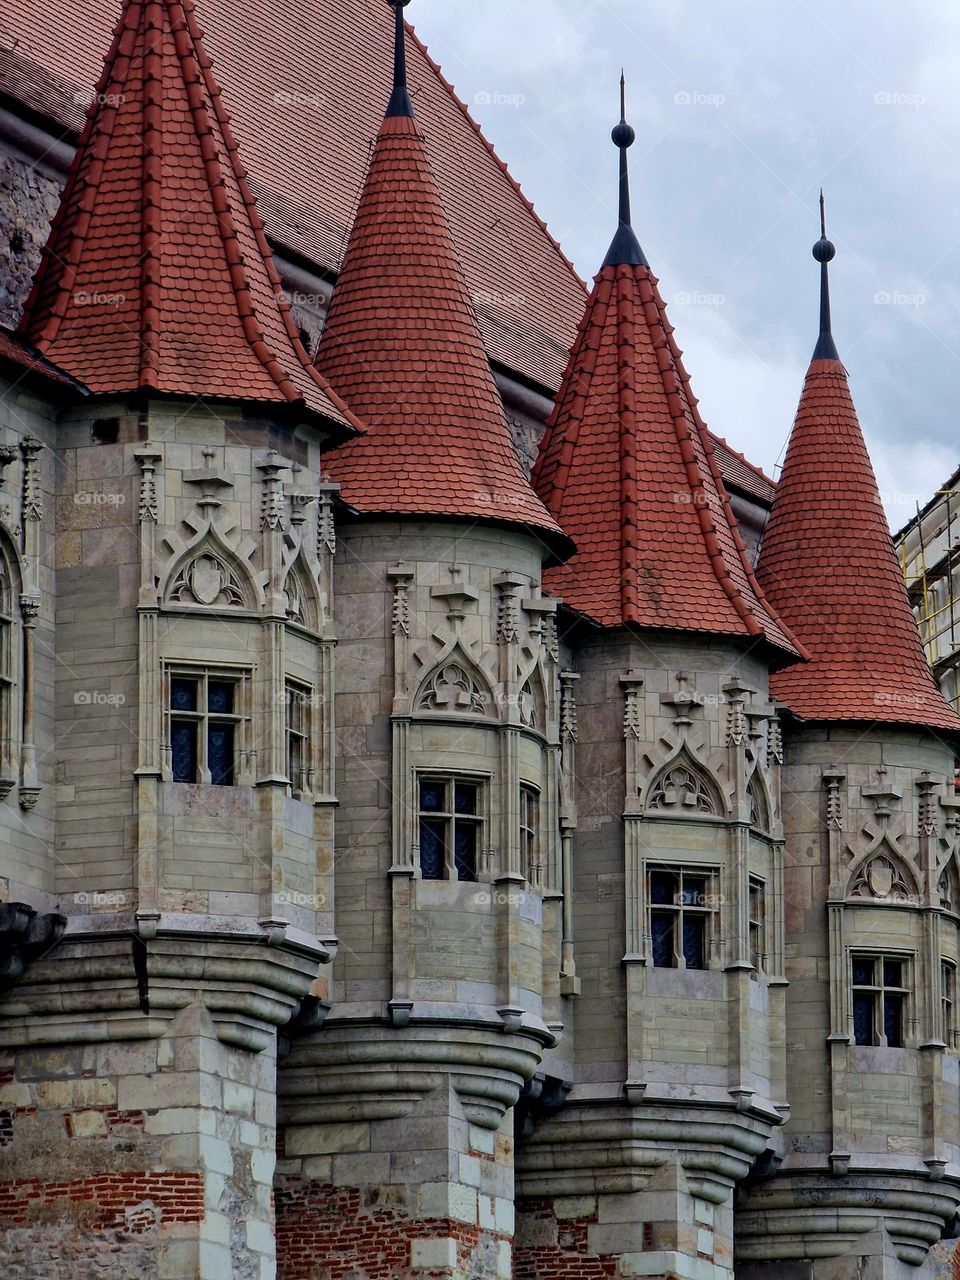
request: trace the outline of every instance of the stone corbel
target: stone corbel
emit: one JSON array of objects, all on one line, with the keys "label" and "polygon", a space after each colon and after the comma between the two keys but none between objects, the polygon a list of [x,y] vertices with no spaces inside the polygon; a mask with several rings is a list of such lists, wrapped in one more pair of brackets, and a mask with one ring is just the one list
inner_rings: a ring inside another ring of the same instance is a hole
[{"label": "stone corbel", "polygon": [[464,571],[460,566],[454,564],[449,566],[451,583],[431,587],[430,592],[431,598],[443,601],[447,607],[447,618],[456,628],[465,619],[468,608],[476,605],[479,600],[479,592],[462,580]]},{"label": "stone corbel", "polygon": [[213,465],[215,450],[210,446],[201,451],[206,464],[204,468],[186,473],[183,477],[183,483],[199,487],[200,495],[195,501],[208,520],[212,518],[213,512],[222,505],[222,500],[218,493],[233,487],[233,481],[224,471],[215,469]]},{"label": "stone corbel", "polygon": [[661,705],[672,708],[675,718],[675,725],[683,733],[692,726],[694,713],[703,710],[703,697],[690,687],[690,677],[687,672],[681,671],[676,674],[678,688],[674,693],[661,695]]}]

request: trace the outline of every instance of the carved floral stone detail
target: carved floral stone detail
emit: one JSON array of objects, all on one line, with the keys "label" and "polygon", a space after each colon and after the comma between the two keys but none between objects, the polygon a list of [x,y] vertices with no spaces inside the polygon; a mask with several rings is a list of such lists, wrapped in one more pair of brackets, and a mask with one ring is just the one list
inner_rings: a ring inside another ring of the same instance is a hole
[{"label": "carved floral stone detail", "polygon": [[469,674],[463,666],[455,662],[449,662],[437,671],[421,694],[418,703],[418,709],[486,714],[489,699],[487,694]]},{"label": "carved floral stone detail", "polygon": [[206,606],[223,605],[243,608],[246,602],[242,585],[237,575],[224,560],[209,550],[205,550],[184,565],[177,575],[170,592],[169,599],[177,603],[194,603]]},{"label": "carved floral stone detail", "polygon": [[712,788],[706,778],[689,762],[678,762],[671,766],[656,780],[646,806],[652,810],[666,810],[675,809],[691,812],[719,815],[720,811]]},{"label": "carved floral stone detail", "polygon": [[865,864],[860,870],[850,889],[849,898],[870,898],[880,900],[900,902],[913,900],[915,896],[912,892],[902,872],[891,859],[878,855]]}]

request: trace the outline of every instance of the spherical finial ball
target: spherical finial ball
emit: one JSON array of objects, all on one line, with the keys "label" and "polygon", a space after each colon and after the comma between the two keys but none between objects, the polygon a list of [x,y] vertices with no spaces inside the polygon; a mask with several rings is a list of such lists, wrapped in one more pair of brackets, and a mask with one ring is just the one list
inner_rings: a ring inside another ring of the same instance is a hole
[{"label": "spherical finial ball", "polygon": [[636,137],[635,130],[623,120],[613,128],[611,136],[614,143],[618,148],[628,148],[634,144]]},{"label": "spherical finial ball", "polygon": [[829,263],[835,257],[836,249],[833,243],[824,237],[822,237],[813,247],[812,253],[815,260],[821,263]]},{"label": "spherical finial ball", "polygon": [[406,7],[412,0],[387,0],[388,5],[393,8],[399,8]]}]

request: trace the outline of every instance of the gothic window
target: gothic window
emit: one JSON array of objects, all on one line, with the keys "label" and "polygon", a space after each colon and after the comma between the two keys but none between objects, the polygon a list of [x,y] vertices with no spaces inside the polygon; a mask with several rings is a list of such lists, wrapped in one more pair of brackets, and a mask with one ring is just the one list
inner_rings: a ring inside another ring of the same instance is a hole
[{"label": "gothic window", "polygon": [[960,1042],[960,1036],[957,1021],[957,967],[952,961],[941,960],[941,989],[942,1037],[948,1048],[956,1048]]},{"label": "gothic window", "polygon": [[906,1003],[910,991],[906,983],[907,962],[903,957],[872,954],[854,953],[851,958],[852,971],[853,1021],[854,1040],[856,1044],[890,1047],[902,1047],[904,1043]]},{"label": "gothic window", "polygon": [[475,882],[482,829],[482,787],[478,781],[449,776],[423,776],[418,781],[420,865],[422,878],[432,880],[446,879]]},{"label": "gothic window", "polygon": [[209,669],[193,669],[186,671],[169,671],[168,717],[169,725],[170,775],[173,781],[228,786],[236,785],[241,735],[246,720],[242,714],[242,683],[239,673]]},{"label": "gothic window", "polygon": [[765,887],[762,880],[751,877],[749,883],[749,932],[750,958],[756,974],[762,973],[765,969],[767,948],[766,937],[766,914]]},{"label": "gothic window", "polygon": [[311,773],[310,750],[310,728],[311,696],[309,688],[288,680],[285,687],[286,726],[286,773],[294,798],[300,798],[310,791]]},{"label": "gothic window", "polygon": [[541,875],[539,829],[539,793],[535,788],[525,785],[520,787],[520,838],[522,866],[529,883],[535,887],[539,887]]},{"label": "gothic window", "polygon": [[651,868],[648,872],[648,898],[650,905],[650,929],[653,962],[655,966],[690,969],[707,969],[709,960],[709,947],[713,916],[717,898],[712,888],[713,878],[708,872],[661,868]]}]

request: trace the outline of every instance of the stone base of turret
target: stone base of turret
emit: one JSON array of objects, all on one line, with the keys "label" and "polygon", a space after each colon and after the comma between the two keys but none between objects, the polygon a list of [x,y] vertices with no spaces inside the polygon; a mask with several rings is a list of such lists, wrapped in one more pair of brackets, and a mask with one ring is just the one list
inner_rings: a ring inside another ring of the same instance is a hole
[{"label": "stone base of turret", "polygon": [[944,1231],[952,1235],[960,1190],[952,1177],[933,1177],[909,1170],[867,1166],[869,1157],[860,1157],[862,1168],[835,1175],[812,1167],[804,1171],[788,1170],[741,1191],[736,1216],[736,1275],[741,1280],[929,1280],[945,1271],[934,1252]]},{"label": "stone base of turret", "polygon": [[281,1140],[276,1182],[278,1280],[380,1280],[511,1280],[514,1225],[514,1108],[523,1083],[539,1064],[538,1045],[532,1037],[441,1025],[415,1025],[386,1034],[380,1026],[339,1026],[334,1022],[317,1035],[296,1043],[280,1070]]},{"label": "stone base of turret", "polygon": [[0,1064],[0,1271],[6,1280],[67,1280],[96,1275],[101,1280],[272,1280],[275,1254],[271,1197],[275,1158],[275,1055],[268,1050],[258,1054],[223,1044],[205,1007],[194,1003],[169,1022],[163,1034],[149,1039],[39,1046],[3,1055]]},{"label": "stone base of turret", "polygon": [[626,1276],[675,1277],[679,1280],[729,1280],[733,1277],[731,1251],[732,1211],[669,1187],[651,1185],[648,1190],[639,1193],[562,1197],[551,1199],[526,1198],[518,1202],[514,1280],[602,1280]]}]

